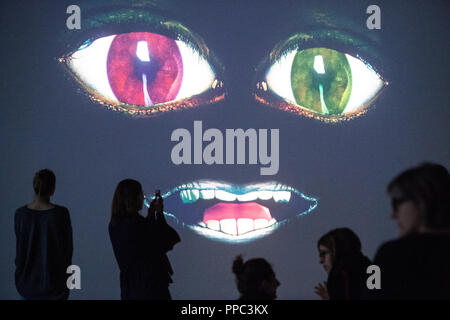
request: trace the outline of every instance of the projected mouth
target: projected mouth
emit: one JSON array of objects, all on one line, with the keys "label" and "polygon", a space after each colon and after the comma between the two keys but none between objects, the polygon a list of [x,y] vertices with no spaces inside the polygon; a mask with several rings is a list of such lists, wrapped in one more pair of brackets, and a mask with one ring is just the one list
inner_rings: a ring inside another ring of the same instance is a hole
[{"label": "projected mouth", "polygon": [[290,218],[309,213],[317,207],[317,199],[306,196],[294,188],[275,182],[263,183],[237,186],[225,183],[202,180],[179,186],[162,195],[164,201],[165,215],[175,219],[203,236],[217,240],[229,242],[246,242],[263,237],[271,233]]}]

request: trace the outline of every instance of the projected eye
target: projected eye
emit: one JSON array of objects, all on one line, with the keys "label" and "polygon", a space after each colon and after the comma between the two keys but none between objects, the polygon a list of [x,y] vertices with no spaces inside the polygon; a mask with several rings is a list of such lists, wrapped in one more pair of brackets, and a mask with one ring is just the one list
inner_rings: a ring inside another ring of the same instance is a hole
[{"label": "projected eye", "polygon": [[[151,115],[157,112],[195,106],[202,103],[198,96],[209,91],[221,88],[221,83],[216,77],[214,70],[207,60],[185,42],[180,40],[174,40],[162,35],[146,32],[135,32],[130,33],[107,36],[85,44],[69,56],[62,58],[73,75],[91,95],[94,100],[108,105],[114,109],[132,114],[143,115]],[[209,102],[217,98],[218,92],[205,98]]]},{"label": "projected eye", "polygon": [[368,108],[378,95],[383,87],[387,84],[377,72],[367,63],[361,59],[340,51],[327,48],[319,47],[320,48],[293,49],[287,50],[272,62],[262,80],[257,84],[259,91],[256,95],[256,99],[263,103],[271,105],[287,111],[329,122],[334,122],[351,119],[366,112]]}]

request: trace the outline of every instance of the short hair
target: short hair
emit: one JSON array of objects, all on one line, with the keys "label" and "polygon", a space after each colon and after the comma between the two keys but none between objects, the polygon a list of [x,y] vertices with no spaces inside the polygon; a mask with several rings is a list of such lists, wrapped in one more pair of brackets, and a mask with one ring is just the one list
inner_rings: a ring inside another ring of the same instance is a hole
[{"label": "short hair", "polygon": [[423,204],[425,211],[425,225],[430,228],[450,228],[450,176],[448,171],[444,166],[437,164],[427,162],[403,172],[393,179],[389,184],[386,191],[391,194],[397,191],[401,193],[404,198],[412,200],[417,203]]},{"label": "short hair", "polygon": [[318,241],[317,246],[323,245],[329,249],[334,264],[343,256],[354,254],[360,254],[362,248],[360,238],[351,229],[347,228],[338,228],[330,231],[323,235]]},{"label": "short hair", "polygon": [[244,263],[243,259],[241,255],[238,255],[235,259],[233,263],[232,270],[236,276],[238,291],[242,294],[247,294],[258,293],[259,287],[263,280],[270,280],[275,274],[273,270],[271,265],[263,258],[257,258],[249,259]]},{"label": "short hair", "polygon": [[139,211],[140,207],[139,199],[139,195],[143,194],[142,188],[141,184],[137,181],[132,179],[125,179],[120,182],[116,187],[112,202],[111,215],[111,221],[121,218],[134,215]]},{"label": "short hair", "polygon": [[51,196],[55,189],[56,178],[55,175],[51,170],[47,169],[42,169],[35,173],[33,180],[33,188],[35,192],[35,194],[39,196],[46,197]]}]

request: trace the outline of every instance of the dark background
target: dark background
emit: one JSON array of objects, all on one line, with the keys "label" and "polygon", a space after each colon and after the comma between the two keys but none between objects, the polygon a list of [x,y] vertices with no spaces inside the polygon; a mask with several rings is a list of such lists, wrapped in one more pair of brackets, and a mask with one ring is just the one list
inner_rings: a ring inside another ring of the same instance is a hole
[{"label": "dark background", "polygon": [[[83,15],[82,2],[46,1],[32,4],[2,1],[1,10],[1,136],[0,299],[18,299],[14,283],[15,238],[13,228],[13,216],[16,208],[30,202],[33,198],[32,177],[40,168],[51,168],[58,178],[54,202],[70,208],[74,234],[74,263],[82,268],[82,289],[72,291],[71,299],[119,299],[119,274],[107,231],[112,196],[117,183],[126,177],[141,181],[146,192],[151,194],[155,188],[167,190],[181,183],[201,179],[219,179],[234,183],[264,182],[271,179],[293,186],[308,195],[319,198],[318,208],[309,215],[294,220],[263,239],[240,245],[216,242],[199,236],[171,221],[183,240],[169,254],[175,273],[171,291],[174,299],[236,299],[238,295],[231,269],[232,258],[241,253],[247,258],[262,256],[272,263],[281,285],[278,291],[278,299],[316,299],[312,288],[327,277],[318,262],[316,244],[319,237],[332,228],[348,226],[360,236],[365,254],[372,259],[379,244],[397,236],[395,223],[389,220],[390,207],[385,188],[390,179],[403,170],[424,161],[434,161],[449,167],[449,42],[448,1],[376,1],[381,8],[382,30],[366,30],[367,6],[374,3],[362,1],[321,1],[319,5],[305,1],[183,1],[182,14],[175,18],[199,34],[226,67],[228,96],[224,102],[180,112],[167,113],[151,119],[134,119],[105,109],[89,100],[58,63],[57,58],[62,54],[59,35],[65,27],[67,5],[79,3]],[[310,9],[332,16],[345,15],[349,25],[357,25],[367,37],[378,37],[383,61],[383,71],[390,84],[366,115],[347,122],[330,124],[297,116],[258,104],[252,97],[254,69],[276,44],[309,23],[305,17]],[[276,176],[259,176],[259,165],[174,166],[170,160],[170,133],[177,128],[186,128],[192,132],[194,120],[203,120],[203,128],[217,128],[225,132],[225,128],[280,128],[280,170]]]}]

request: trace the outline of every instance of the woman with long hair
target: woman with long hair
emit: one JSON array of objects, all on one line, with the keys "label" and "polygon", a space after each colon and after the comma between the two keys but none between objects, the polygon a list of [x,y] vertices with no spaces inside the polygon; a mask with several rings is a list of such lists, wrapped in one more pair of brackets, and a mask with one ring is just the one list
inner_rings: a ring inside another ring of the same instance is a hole
[{"label": "woman with long hair", "polygon": [[365,296],[366,284],[366,272],[367,268],[371,263],[369,259],[363,255],[360,240],[356,234],[350,228],[340,228],[329,231],[318,240],[319,261],[323,266],[328,275],[327,283],[319,284],[315,287],[315,293],[325,300],[350,299],[360,299]]},{"label": "woman with long hair", "polygon": [[172,249],[174,245],[181,241],[175,230],[168,225],[164,217],[162,197],[158,194],[150,205],[146,217],[140,216],[139,211],[143,209],[144,195],[141,184],[137,180],[127,179],[122,181],[117,185],[112,202],[111,217],[109,225],[109,233],[115,256],[119,266],[120,274],[121,300],[128,300],[167,300],[171,299],[168,287],[172,281],[171,276],[173,272],[166,252]]}]

